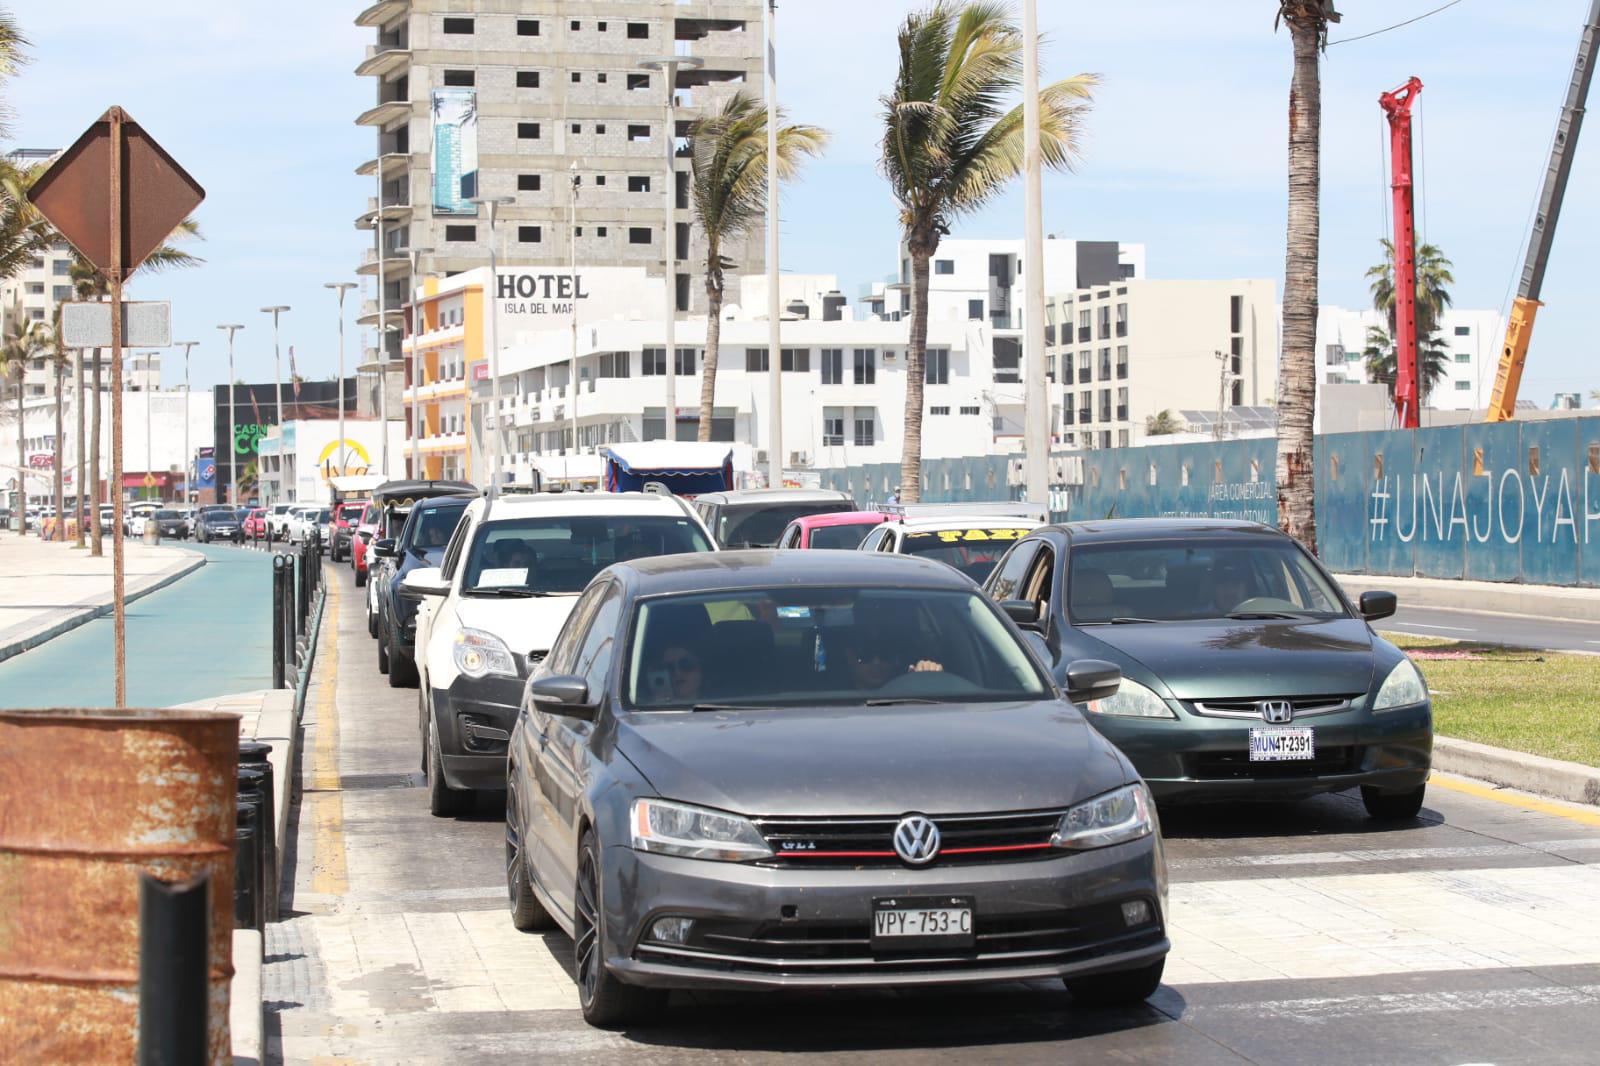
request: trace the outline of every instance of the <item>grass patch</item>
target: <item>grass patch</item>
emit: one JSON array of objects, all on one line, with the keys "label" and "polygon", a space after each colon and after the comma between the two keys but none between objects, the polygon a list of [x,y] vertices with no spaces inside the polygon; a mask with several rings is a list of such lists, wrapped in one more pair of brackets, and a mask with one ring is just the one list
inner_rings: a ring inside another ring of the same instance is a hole
[{"label": "grass patch", "polygon": [[1432,694],[1435,730],[1442,735],[1600,767],[1600,657],[1503,647],[1385,632],[1386,638],[1412,655]]}]

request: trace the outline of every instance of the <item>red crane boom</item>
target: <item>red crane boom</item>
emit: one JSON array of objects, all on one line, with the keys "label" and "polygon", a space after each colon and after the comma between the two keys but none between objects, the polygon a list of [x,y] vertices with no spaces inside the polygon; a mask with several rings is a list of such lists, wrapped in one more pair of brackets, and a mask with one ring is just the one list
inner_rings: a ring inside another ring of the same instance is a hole
[{"label": "red crane boom", "polygon": [[1398,425],[1402,428],[1417,428],[1420,387],[1419,379],[1416,299],[1415,228],[1414,224],[1411,109],[1423,83],[1412,76],[1403,86],[1380,96],[1379,101],[1388,119],[1391,137],[1391,182],[1394,222],[1394,288],[1396,372],[1394,400]]}]

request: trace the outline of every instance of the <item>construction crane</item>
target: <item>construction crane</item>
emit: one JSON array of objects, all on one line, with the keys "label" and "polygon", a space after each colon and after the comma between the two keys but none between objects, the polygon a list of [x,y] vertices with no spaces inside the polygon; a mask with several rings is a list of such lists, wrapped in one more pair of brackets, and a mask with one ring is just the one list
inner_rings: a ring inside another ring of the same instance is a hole
[{"label": "construction crane", "polygon": [[1537,309],[1542,306],[1539,297],[1581,127],[1593,72],[1592,61],[1600,28],[1600,0],[1592,0],[1580,41],[1569,86],[1553,142],[1516,297],[1512,307],[1487,417],[1491,423],[1512,419]]},{"label": "construction crane", "polygon": [[1419,386],[1416,305],[1416,286],[1412,138],[1411,111],[1422,84],[1414,75],[1400,88],[1381,95],[1379,101],[1388,119],[1391,136],[1391,183],[1394,223],[1394,292],[1396,373],[1394,397],[1398,427],[1412,429],[1419,427]]}]

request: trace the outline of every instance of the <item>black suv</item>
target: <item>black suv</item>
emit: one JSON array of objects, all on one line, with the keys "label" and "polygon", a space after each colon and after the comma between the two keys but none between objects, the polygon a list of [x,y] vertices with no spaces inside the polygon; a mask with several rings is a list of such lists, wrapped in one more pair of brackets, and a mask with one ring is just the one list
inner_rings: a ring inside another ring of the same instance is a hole
[{"label": "black suv", "polygon": [[418,603],[397,595],[400,582],[415,568],[439,566],[446,546],[472,496],[440,498],[418,502],[411,510],[397,538],[372,542],[368,566],[377,608],[378,670],[387,674],[391,688],[415,684],[417,677],[414,660],[415,616]]}]

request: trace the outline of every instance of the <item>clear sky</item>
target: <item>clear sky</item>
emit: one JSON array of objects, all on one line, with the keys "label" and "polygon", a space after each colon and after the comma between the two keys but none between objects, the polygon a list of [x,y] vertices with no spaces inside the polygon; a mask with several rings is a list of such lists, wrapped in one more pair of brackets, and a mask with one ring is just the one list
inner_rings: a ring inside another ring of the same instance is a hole
[{"label": "clear sky", "polygon": [[[226,378],[219,322],[240,322],[238,374],[267,381],[272,371],[269,320],[258,307],[284,302],[283,345],[295,345],[301,373],[320,378],[334,372],[336,314],[326,281],[349,280],[370,236],[351,225],[373,189],[352,171],[372,153],[372,133],[352,120],[373,101],[373,85],[351,73],[372,35],[350,22],[364,1],[282,0],[270,5],[194,0],[8,0],[34,45],[33,63],[5,91],[14,112],[12,146],[63,147],[111,103],[125,106],[206,188],[202,269],[138,280],[134,296],[172,299],[175,339],[196,339],[195,384]],[[1087,161],[1078,174],[1046,176],[1045,230],[1068,237],[1144,242],[1152,278],[1266,277],[1282,284],[1290,40],[1272,27],[1276,0],[1040,0],[1046,79],[1089,70],[1103,79],[1087,129]],[[1462,308],[1504,308],[1520,267],[1526,229],[1588,0],[1464,0],[1406,29],[1331,47],[1324,65],[1322,302],[1350,307],[1369,301],[1363,273],[1378,258],[1388,194],[1381,152],[1387,136],[1376,97],[1415,73],[1425,84],[1418,110],[1419,222],[1455,264],[1455,303]],[[895,26],[914,5],[902,0],[788,0],[780,8],[780,97],[795,119],[824,125],[835,135],[827,158],[810,165],[783,201],[785,270],[837,274],[846,294],[896,268],[896,209],[876,168],[881,96],[893,78]],[[1554,392],[1600,388],[1600,318],[1590,258],[1600,241],[1600,127],[1580,142],[1521,395],[1545,407]],[[1346,0],[1334,41],[1376,30],[1438,6],[1443,0]],[[1023,207],[1019,190],[956,227],[958,237],[1020,237]],[[346,365],[356,362],[358,332],[351,327]]]}]

